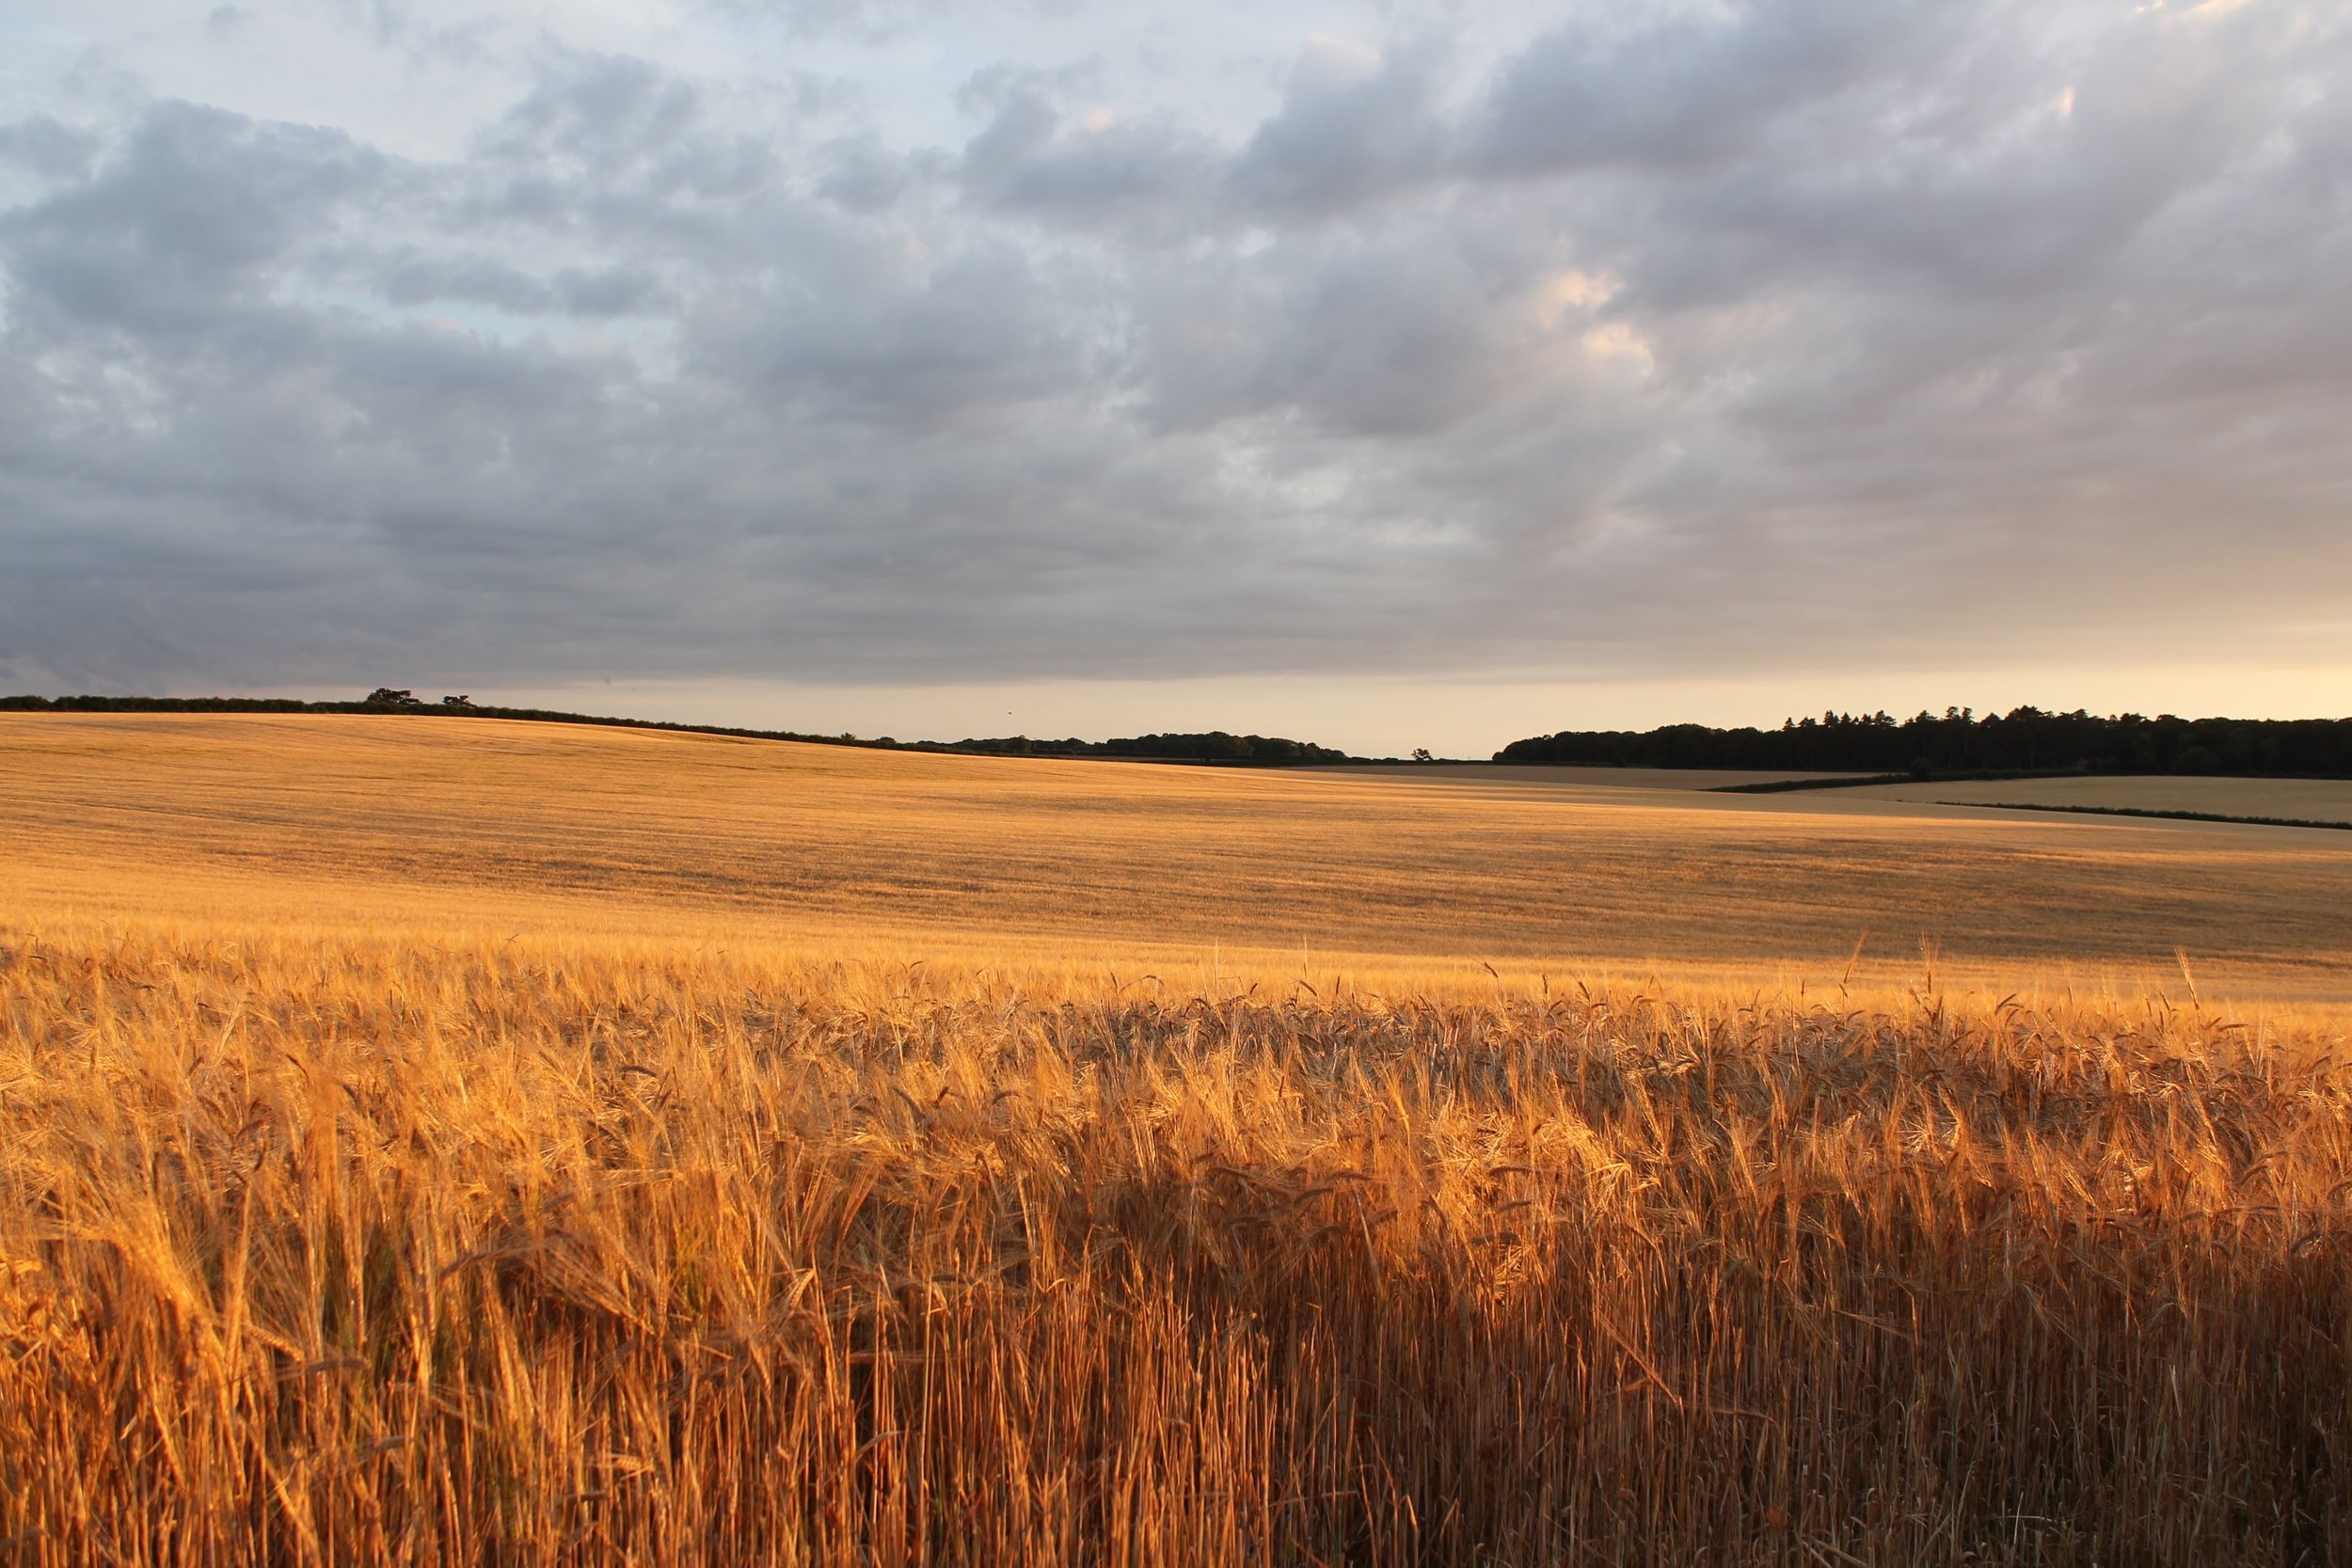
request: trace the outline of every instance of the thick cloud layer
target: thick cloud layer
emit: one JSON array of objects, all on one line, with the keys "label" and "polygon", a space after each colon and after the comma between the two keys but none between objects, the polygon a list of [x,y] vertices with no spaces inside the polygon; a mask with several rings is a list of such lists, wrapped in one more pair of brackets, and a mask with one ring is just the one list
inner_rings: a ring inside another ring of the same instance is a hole
[{"label": "thick cloud layer", "polygon": [[1808,0],[1482,11],[1319,5],[1152,14],[751,3],[596,10],[557,37],[542,16],[322,0],[272,12],[33,4],[14,37],[0,164],[0,681],[98,688],[551,682],[587,675],[862,683],[1315,673],[1615,675],[2186,655],[2199,646],[2293,661],[2352,638],[2352,21],[2319,0],[2129,5]]}]

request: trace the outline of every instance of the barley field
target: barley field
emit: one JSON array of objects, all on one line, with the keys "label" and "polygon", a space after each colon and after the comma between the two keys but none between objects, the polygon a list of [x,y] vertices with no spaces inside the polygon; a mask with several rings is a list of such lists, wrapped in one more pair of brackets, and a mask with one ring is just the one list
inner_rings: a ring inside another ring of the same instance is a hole
[{"label": "barley field", "polygon": [[[434,721],[154,721],[28,718],[0,747],[0,1560],[14,1563],[2335,1563],[2352,1558],[2352,1107],[2338,836],[2074,821],[1980,824],[1926,808],[1691,808],[1489,798],[1476,788],[865,753]],[[1924,899],[1911,927],[1871,900]]]},{"label": "barley field", "polygon": [[1756,797],[1555,784],[1530,768],[1400,778],[898,753],[702,736],[429,717],[0,714],[0,895],[21,910],[337,924],[365,931],[408,918],[513,930],[668,932],[882,946],[907,958],[1024,946],[1044,960],[1158,968],[1225,953],[1305,956],[1310,968],[1433,962],[1473,974],[1591,972],[1795,984],[1848,974],[1910,984],[1931,942],[1947,972],[2003,991],[2044,983],[2133,993],[2177,979],[2176,949],[2187,947],[2209,991],[2352,1001],[2352,838],[2340,833],[2122,819],[2010,816],[1827,791]]}]

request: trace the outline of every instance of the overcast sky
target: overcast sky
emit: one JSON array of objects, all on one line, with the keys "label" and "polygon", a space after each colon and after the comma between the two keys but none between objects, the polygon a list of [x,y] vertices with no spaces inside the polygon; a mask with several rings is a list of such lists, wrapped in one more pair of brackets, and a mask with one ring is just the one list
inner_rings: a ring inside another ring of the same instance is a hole
[{"label": "overcast sky", "polygon": [[359,691],[379,682],[660,716],[927,736],[1255,727],[1366,750],[1485,751],[1559,727],[1957,704],[2352,713],[2352,16],[2341,3],[1788,0],[1717,5],[733,0],[183,4],[10,0],[0,6],[0,690]]}]

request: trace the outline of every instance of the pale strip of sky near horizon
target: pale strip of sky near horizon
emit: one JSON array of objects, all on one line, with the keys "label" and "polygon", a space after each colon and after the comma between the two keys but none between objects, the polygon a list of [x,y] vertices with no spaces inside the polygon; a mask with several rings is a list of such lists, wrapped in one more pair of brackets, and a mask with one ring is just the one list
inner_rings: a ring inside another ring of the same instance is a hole
[{"label": "pale strip of sky near horizon", "polygon": [[[911,740],[1006,736],[1100,740],[1118,736],[1220,729],[1311,740],[1361,756],[1406,756],[1418,747],[1454,759],[1483,760],[1512,740],[1565,729],[1645,729],[1675,721],[1766,728],[1829,709],[1909,715],[1967,705],[1980,715],[2024,705],[2200,717],[2296,718],[2334,712],[2352,687],[2352,667],[2280,673],[2201,664],[2165,667],[1982,670],[1964,674],[1851,672],[1765,679],[1719,678],[1591,684],[1531,681],[1506,675],[1438,681],[1385,677],[1268,676],[1203,681],[1063,681],[935,687],[805,686],[749,682],[642,683],[623,681],[468,690],[476,702],[670,721]],[[363,693],[327,687],[287,687],[255,694],[347,702]],[[429,702],[448,693],[434,688],[418,692]]]}]

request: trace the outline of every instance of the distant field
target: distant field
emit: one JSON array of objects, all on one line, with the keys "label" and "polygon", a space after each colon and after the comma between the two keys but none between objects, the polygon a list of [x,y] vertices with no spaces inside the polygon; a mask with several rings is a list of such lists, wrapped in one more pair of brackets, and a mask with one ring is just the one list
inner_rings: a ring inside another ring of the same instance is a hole
[{"label": "distant field", "polygon": [[1244,948],[1327,964],[1347,955],[1562,971],[1581,964],[1840,973],[1866,928],[1865,965],[1915,974],[1925,938],[1959,965],[2069,962],[2171,974],[2184,945],[2215,975],[2302,995],[2351,992],[2352,841],[2314,832],[2054,816],[2009,818],[1835,791],[1733,797],[1581,785],[1217,769],[907,754],[688,736],[420,718],[69,715],[0,715],[0,895],[15,911],[178,912],[365,925],[415,917],[525,929],[743,932],[847,942],[889,935],[911,953],[1026,943],[1168,963]]},{"label": "distant field", "polygon": [[1892,800],[1980,804],[2015,803],[2191,812],[2221,816],[2352,823],[2352,780],[2325,780],[2150,776],[2097,776],[2091,777],[1855,786],[1851,794]]},{"label": "distant field", "polygon": [[1568,785],[1588,788],[1700,790],[1797,780],[1821,780],[1863,776],[1850,773],[1726,769],[1624,768],[1447,763],[1349,766],[1341,770],[1347,776],[1389,778],[1424,783],[1527,786]]}]

